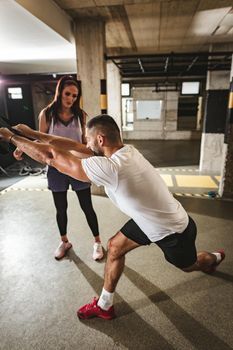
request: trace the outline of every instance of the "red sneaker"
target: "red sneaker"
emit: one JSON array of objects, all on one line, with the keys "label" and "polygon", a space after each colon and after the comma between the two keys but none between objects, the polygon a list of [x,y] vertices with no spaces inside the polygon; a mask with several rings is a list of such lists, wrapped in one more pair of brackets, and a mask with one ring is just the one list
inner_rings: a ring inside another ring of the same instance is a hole
[{"label": "red sneaker", "polygon": [[114,306],[111,306],[108,310],[104,310],[100,308],[97,304],[98,300],[98,298],[94,298],[92,302],[89,304],[87,304],[80,308],[77,312],[77,316],[81,319],[87,319],[91,318],[96,317],[102,318],[106,320],[110,320],[116,317],[114,309]]},{"label": "red sneaker", "polygon": [[217,262],[217,261],[212,265],[210,271],[207,273],[211,273],[210,274],[215,272],[217,267],[225,258],[225,253],[223,249],[218,249],[220,250],[217,250],[213,253],[220,253],[221,257],[221,260]]}]

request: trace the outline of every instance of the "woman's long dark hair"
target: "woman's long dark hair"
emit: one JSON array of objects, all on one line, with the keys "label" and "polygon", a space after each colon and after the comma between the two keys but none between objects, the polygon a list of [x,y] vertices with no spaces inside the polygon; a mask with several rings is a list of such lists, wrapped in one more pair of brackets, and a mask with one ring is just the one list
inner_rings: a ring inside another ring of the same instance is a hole
[{"label": "woman's long dark hair", "polygon": [[58,119],[58,114],[61,109],[62,103],[61,101],[62,93],[65,87],[73,85],[77,87],[78,91],[78,94],[77,98],[73,104],[71,108],[71,110],[75,118],[80,120],[81,126],[83,126],[83,112],[81,108],[80,107],[81,87],[79,82],[71,76],[62,76],[64,77],[60,78],[57,84],[55,93],[53,101],[47,106],[45,110],[46,121],[49,125],[50,124],[53,118],[54,120],[55,124]]}]

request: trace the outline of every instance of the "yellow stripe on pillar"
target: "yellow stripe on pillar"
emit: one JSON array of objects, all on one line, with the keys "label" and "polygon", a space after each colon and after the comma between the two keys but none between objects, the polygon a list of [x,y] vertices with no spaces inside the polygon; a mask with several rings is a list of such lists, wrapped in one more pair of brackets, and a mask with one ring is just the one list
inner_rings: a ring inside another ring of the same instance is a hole
[{"label": "yellow stripe on pillar", "polygon": [[228,108],[231,109],[233,108],[233,92],[230,92],[229,97],[229,99]]},{"label": "yellow stripe on pillar", "polygon": [[84,97],[80,96],[80,103],[79,104],[81,109],[83,109],[83,98]]},{"label": "yellow stripe on pillar", "polygon": [[107,95],[105,94],[101,94],[100,97],[100,104],[101,110],[107,110]]},{"label": "yellow stripe on pillar", "polygon": [[106,79],[101,79],[100,82],[100,104],[101,114],[106,114],[107,112],[107,94]]}]

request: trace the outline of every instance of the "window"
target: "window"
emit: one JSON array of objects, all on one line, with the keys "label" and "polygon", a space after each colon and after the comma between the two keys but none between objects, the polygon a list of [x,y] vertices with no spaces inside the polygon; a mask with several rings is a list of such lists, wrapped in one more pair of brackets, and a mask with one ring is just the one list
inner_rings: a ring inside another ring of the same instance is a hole
[{"label": "window", "polygon": [[15,87],[13,88],[8,88],[8,95],[9,99],[23,99],[22,90],[20,87]]},{"label": "window", "polygon": [[128,83],[122,83],[121,86],[121,95],[126,97],[129,96],[130,96],[130,84]]},{"label": "window", "polygon": [[200,82],[182,82],[181,93],[183,95],[198,95],[200,91]]},{"label": "window", "polygon": [[139,101],[136,101],[136,107],[137,119],[160,119],[161,117],[162,104],[162,100],[143,100]]}]

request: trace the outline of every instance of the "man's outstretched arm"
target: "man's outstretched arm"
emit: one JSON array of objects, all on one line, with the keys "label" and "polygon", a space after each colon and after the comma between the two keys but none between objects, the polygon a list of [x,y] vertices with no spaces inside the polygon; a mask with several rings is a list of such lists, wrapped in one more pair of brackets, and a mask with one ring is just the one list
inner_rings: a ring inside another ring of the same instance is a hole
[{"label": "man's outstretched arm", "polygon": [[57,147],[51,146],[52,158],[49,158],[47,164],[54,167],[61,172],[74,178],[84,182],[91,182],[89,178],[87,176],[82,166],[81,160],[70,152],[61,150]]},{"label": "man's outstretched arm", "polygon": [[12,143],[19,148],[30,157],[39,162],[43,164],[47,164],[53,166],[58,170],[72,177],[85,182],[90,182],[89,178],[86,175],[82,167],[81,161],[78,157],[73,155],[71,152],[62,150],[50,144],[36,143],[23,137],[14,134],[6,128],[0,128],[0,136],[6,141]]},{"label": "man's outstretched arm", "polygon": [[40,132],[32,129],[26,125],[22,124],[17,124],[19,125],[12,127],[24,136],[32,139],[37,140],[43,143],[47,143],[51,145],[55,146],[64,150],[70,151],[74,151],[76,155],[80,158],[85,158],[89,156],[93,155],[93,152],[90,150],[84,145],[83,144],[68,138],[52,135],[45,133]]},{"label": "man's outstretched arm", "polygon": [[13,129],[17,130],[23,136],[25,136],[35,140],[37,140],[43,143],[48,143],[52,145],[64,149],[62,150],[70,151],[74,151],[76,152],[78,157],[83,158],[85,158],[91,155],[93,155],[93,152],[86,147],[86,146],[79,142],[70,139],[66,137],[57,136],[48,134],[43,132],[37,131],[24,124],[19,124],[13,127]]}]

